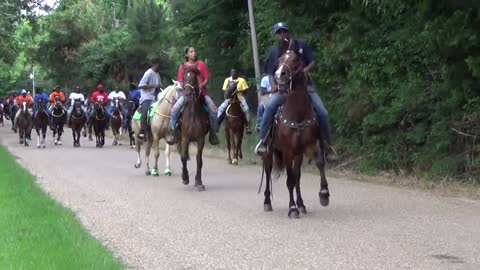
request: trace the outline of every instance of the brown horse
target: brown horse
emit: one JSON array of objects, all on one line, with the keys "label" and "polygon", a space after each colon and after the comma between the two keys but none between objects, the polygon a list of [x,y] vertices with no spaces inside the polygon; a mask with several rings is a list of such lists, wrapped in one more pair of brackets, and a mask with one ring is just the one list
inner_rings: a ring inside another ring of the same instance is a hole
[{"label": "brown horse", "polygon": [[181,132],[180,141],[178,144],[178,151],[181,155],[182,167],[182,178],[184,186],[189,184],[189,175],[187,165],[187,161],[189,158],[189,146],[191,142],[197,142],[197,154],[196,158],[197,164],[197,169],[195,179],[195,186],[198,191],[204,191],[205,187],[202,182],[201,174],[203,163],[202,156],[205,143],[205,137],[209,130],[210,125],[209,120],[209,116],[204,107],[205,102],[203,97],[200,93],[197,77],[199,72],[196,66],[189,67],[185,66],[183,79],[185,95],[184,94],[185,104],[183,114],[181,118],[180,128]]},{"label": "brown horse", "polygon": [[17,120],[16,121],[16,126],[18,130],[19,138],[19,144],[24,144],[24,146],[29,146],[28,140],[32,139],[30,137],[31,131],[33,127],[32,116],[25,101],[24,100],[20,106]]},{"label": "brown horse", "polygon": [[70,115],[70,126],[72,130],[72,134],[74,142],[73,146],[76,148],[81,146],[80,142],[81,132],[83,128],[84,128],[87,121],[87,117],[82,107],[82,105],[81,101],[77,100],[72,104],[73,108],[72,111]]},{"label": "brown horse", "polygon": [[[326,207],[329,203],[329,190],[324,168],[325,160],[325,148],[319,139],[320,132],[307,90],[307,79],[303,72],[298,49],[286,51],[279,59],[279,67],[275,74],[280,89],[287,90],[286,99],[276,116],[276,120],[271,132],[272,136],[268,143],[267,151],[264,161],[266,180],[264,211],[272,211],[270,196],[271,174],[273,167],[278,176],[286,168],[287,176],[287,183],[290,199],[288,217],[299,218],[299,211],[306,215],[306,208],[303,202],[300,189],[301,165],[305,156],[315,161],[320,173],[321,179],[319,196],[321,205]],[[296,192],[296,203],[294,199],[294,188]]]},{"label": "brown horse", "polygon": [[[237,83],[233,81],[230,81],[225,92],[224,99],[230,99],[230,103],[227,108],[225,112],[226,117],[225,122],[225,127],[226,141],[228,153],[228,162],[234,165],[238,165],[238,158],[243,159],[242,149],[241,149],[243,137],[244,129],[246,124],[246,120],[237,95]],[[231,149],[233,146],[233,159],[231,153]]]}]

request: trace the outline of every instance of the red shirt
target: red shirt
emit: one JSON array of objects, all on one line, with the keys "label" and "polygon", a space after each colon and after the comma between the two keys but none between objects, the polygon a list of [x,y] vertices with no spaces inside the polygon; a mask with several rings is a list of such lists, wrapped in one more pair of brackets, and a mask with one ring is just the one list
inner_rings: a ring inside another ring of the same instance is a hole
[{"label": "red shirt", "polygon": [[[187,62],[179,66],[178,72],[177,75],[177,79],[182,85],[183,83],[183,76],[184,72],[183,67],[184,65],[189,66],[197,65],[197,69],[198,69],[200,73],[197,79],[198,79],[199,84],[200,83],[206,80],[210,77],[210,72],[206,64],[202,61],[198,60],[195,64],[191,64]],[[205,96],[207,95],[207,89],[206,85],[201,89],[201,93],[204,97]]]},{"label": "red shirt", "polygon": [[94,91],[91,97],[91,99],[93,102],[97,102],[101,104],[102,105],[106,105],[108,101],[108,96],[106,92],[101,92],[97,90],[98,91]]}]

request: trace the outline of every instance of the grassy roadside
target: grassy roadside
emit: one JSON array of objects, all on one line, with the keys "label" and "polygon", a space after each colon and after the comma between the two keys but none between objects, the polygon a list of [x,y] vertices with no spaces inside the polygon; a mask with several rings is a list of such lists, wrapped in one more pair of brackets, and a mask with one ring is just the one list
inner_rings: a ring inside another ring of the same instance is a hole
[{"label": "grassy roadside", "polygon": [[113,257],[113,255],[84,229],[71,211],[62,207],[41,190],[35,182],[34,177],[16,163],[13,156],[8,153],[4,147],[0,145],[0,269],[123,269],[122,263]]}]

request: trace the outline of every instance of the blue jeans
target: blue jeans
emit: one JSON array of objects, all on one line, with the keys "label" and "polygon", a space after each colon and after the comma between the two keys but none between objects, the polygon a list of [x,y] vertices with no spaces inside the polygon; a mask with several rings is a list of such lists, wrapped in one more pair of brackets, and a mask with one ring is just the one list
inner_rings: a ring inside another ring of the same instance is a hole
[{"label": "blue jeans", "polygon": [[[316,114],[318,123],[321,131],[325,131],[320,133],[325,136],[325,141],[329,144],[331,144],[330,131],[328,119],[328,113],[324,106],[322,101],[312,86],[308,86],[307,90],[311,100],[312,105]],[[275,92],[265,106],[265,111],[261,121],[260,132],[259,136],[262,141],[267,135],[268,130],[273,121],[275,114],[280,106],[283,104],[286,98],[286,95]]]},{"label": "blue jeans", "polygon": [[141,110],[141,120],[140,118],[141,124],[141,133],[145,133],[147,130],[147,121],[148,113],[152,103],[153,103],[153,100],[144,100],[141,104],[140,106]]},{"label": "blue jeans", "polygon": [[260,127],[262,118],[265,110],[265,105],[262,100],[262,102],[258,105],[257,112],[257,127]]}]

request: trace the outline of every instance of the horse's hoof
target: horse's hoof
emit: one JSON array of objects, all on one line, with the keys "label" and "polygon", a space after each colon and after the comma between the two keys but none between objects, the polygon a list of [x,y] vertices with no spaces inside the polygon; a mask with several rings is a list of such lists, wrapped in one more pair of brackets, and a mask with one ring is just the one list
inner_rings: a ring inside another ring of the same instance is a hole
[{"label": "horse's hoof", "polygon": [[299,212],[297,208],[293,207],[289,209],[288,216],[290,218],[299,218]]},{"label": "horse's hoof", "polygon": [[264,204],[264,210],[265,212],[269,212],[273,211],[271,204]]},{"label": "horse's hoof", "polygon": [[38,143],[37,146],[37,148],[40,148],[41,147]]},{"label": "horse's hoof", "polygon": [[137,169],[141,167],[141,163],[135,163],[134,167]]},{"label": "horse's hoof", "polygon": [[152,169],[151,171],[151,175],[154,176],[158,177],[159,175],[158,170],[156,169]]},{"label": "horse's hoof", "polygon": [[62,142],[60,141],[58,141],[58,145],[62,145]]},{"label": "horse's hoof", "polygon": [[205,191],[205,186],[202,184],[194,186],[196,187],[197,191]]},{"label": "horse's hoof", "polygon": [[306,207],[305,206],[301,206],[299,207],[298,208],[299,212],[302,214],[307,214]]},{"label": "horse's hoof", "polygon": [[184,185],[188,185],[189,183],[189,179],[187,178],[188,179],[183,179],[182,177],[182,182]]},{"label": "horse's hoof", "polygon": [[227,160],[228,164],[232,164],[232,161],[229,157]]},{"label": "horse's hoof", "polygon": [[171,176],[172,174],[172,172],[170,168],[166,168],[164,171],[164,175]]},{"label": "horse's hoof", "polygon": [[232,161],[232,165],[238,165],[238,160],[237,159],[233,159]]},{"label": "horse's hoof", "polygon": [[328,190],[321,190],[319,193],[320,204],[323,206],[328,206],[329,204],[329,197],[330,195]]},{"label": "horse's hoof", "polygon": [[41,147],[45,149],[47,147],[45,145],[41,145],[43,146]]},{"label": "horse's hoof", "polygon": [[28,147],[30,145],[27,143],[25,143],[25,147]]},{"label": "horse's hoof", "polygon": [[150,171],[146,171],[146,175],[149,176],[151,175],[151,172]]},{"label": "horse's hoof", "polygon": [[189,183],[189,178],[188,171],[185,171],[185,169],[182,173],[182,177],[183,183],[184,185],[188,185]]}]

